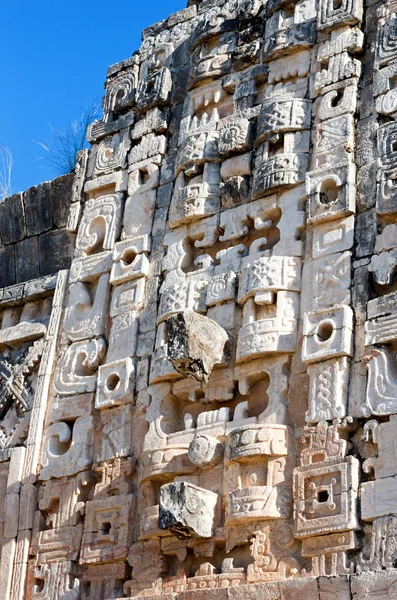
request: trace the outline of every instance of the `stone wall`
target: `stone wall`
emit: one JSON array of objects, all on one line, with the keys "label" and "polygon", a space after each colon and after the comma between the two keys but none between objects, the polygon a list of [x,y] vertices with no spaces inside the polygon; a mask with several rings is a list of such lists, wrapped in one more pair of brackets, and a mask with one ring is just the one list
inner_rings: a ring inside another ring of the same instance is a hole
[{"label": "stone wall", "polygon": [[[4,222],[3,245],[18,244],[49,234],[75,235],[72,263],[56,265],[57,275],[25,282],[16,299],[14,286],[4,288],[0,308],[0,520],[2,535],[0,578],[5,599],[88,600],[156,597],[160,599],[379,600],[397,597],[396,388],[397,309],[396,76],[397,53],[395,4],[356,0],[203,0],[145,30],[140,51],[107,71],[103,119],[92,124],[88,133],[91,149],[80,153],[71,185],[69,216],[56,208],[37,230],[18,221]],[[22,200],[33,205],[38,192],[27,191]]]},{"label": "stone wall", "polygon": [[74,236],[67,232],[66,228],[68,212],[71,200],[73,179],[73,175],[67,175],[31,188],[23,193],[19,193],[7,198],[0,202],[0,287],[7,287],[44,276],[57,274],[60,269],[69,268],[73,252]]}]

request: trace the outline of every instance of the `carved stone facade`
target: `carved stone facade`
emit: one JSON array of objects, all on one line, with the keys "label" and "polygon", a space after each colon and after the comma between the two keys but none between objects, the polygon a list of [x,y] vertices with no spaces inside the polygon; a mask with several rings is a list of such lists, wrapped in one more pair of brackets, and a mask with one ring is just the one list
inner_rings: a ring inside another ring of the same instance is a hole
[{"label": "carved stone facade", "polygon": [[[73,246],[73,259],[57,263],[24,280],[20,260],[17,285],[6,283],[0,293],[0,578],[4,600],[107,600],[111,598],[321,600],[397,598],[397,90],[397,3],[356,0],[200,0],[143,32],[143,46],[130,58],[108,69],[102,119],[89,126],[90,151],[80,152],[63,214],[39,231],[10,220],[11,198],[0,207],[1,260],[21,252],[54,225]],[[12,201],[31,220],[35,196],[30,190]]]}]

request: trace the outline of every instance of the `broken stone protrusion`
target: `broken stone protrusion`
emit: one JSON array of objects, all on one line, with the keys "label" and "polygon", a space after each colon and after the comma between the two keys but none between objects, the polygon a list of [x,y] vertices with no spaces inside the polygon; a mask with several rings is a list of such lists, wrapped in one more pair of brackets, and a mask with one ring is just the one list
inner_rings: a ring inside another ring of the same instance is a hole
[{"label": "broken stone protrusion", "polygon": [[187,377],[193,378],[199,381],[207,382],[215,364],[222,362],[226,343],[228,339],[228,334],[223,328],[210,318],[191,311],[184,311],[171,316],[167,319],[168,339],[168,357],[176,371]]},{"label": "broken stone protrusion", "polygon": [[168,530],[178,538],[183,539],[193,537],[200,537],[207,538],[212,537],[213,533],[214,512],[218,497],[216,493],[207,490],[196,486],[187,482],[178,481],[167,484],[161,486],[160,490],[159,507],[159,529]]}]

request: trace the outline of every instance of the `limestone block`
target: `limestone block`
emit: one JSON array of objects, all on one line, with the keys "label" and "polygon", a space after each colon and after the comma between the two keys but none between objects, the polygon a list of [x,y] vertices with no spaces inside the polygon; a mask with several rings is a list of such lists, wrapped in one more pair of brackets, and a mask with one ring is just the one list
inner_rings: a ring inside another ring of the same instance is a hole
[{"label": "limestone block", "polygon": [[[306,173],[308,166],[308,155],[304,152],[308,150],[308,138],[302,133],[287,133],[284,134],[284,145],[285,151],[280,153],[269,154],[268,142],[264,143],[265,149],[257,155],[257,159],[255,163],[253,187],[253,197],[257,198],[272,190],[277,190],[291,187],[304,182]],[[303,151],[299,152],[299,145],[302,141]],[[298,148],[294,151],[294,147],[298,145]]]},{"label": "limestone block", "polygon": [[127,558],[129,548],[132,541],[133,521],[131,517],[134,509],[134,499],[132,494],[91,500],[86,503],[86,512],[80,562],[86,564],[109,562]]},{"label": "limestone block", "polygon": [[344,219],[327,223],[316,224],[313,236],[312,254],[314,258],[339,252],[352,248],[354,241],[354,217],[348,217]]},{"label": "limestone block", "polygon": [[335,107],[335,100],[338,96],[338,90],[332,90],[321,96],[317,114],[319,119],[323,121],[330,118],[339,116],[343,114],[350,113],[354,114],[356,109],[357,99],[357,87],[354,85],[348,85],[341,90],[342,97]]},{"label": "limestone block", "polygon": [[317,259],[308,265],[311,274],[313,285],[311,296],[313,300],[312,305],[313,309],[319,309],[328,308],[336,304],[344,304],[349,305],[351,300],[350,286],[351,284],[351,251],[339,252]]},{"label": "limestone block", "polygon": [[396,479],[392,477],[385,477],[385,478],[373,481],[362,483],[360,488],[361,508],[361,516],[364,521],[371,521],[376,518],[385,516],[397,512],[396,505]]},{"label": "limestone block", "polygon": [[142,235],[150,235],[153,219],[156,195],[156,190],[150,190],[141,193],[137,192],[126,200],[123,224],[123,238],[135,238]]},{"label": "limestone block", "polygon": [[116,243],[113,253],[113,264],[109,282],[114,285],[118,285],[127,281],[144,276],[148,276],[149,272],[149,261],[146,253],[150,250],[150,241],[148,236],[144,235],[125,241]]},{"label": "limestone block", "polygon": [[226,331],[211,319],[190,311],[184,311],[168,318],[167,322],[168,338],[168,356],[175,369],[183,375],[194,378],[200,381],[208,381],[210,375],[215,364],[223,362],[224,351],[228,336]]},{"label": "limestone block", "polygon": [[245,360],[249,357],[259,357],[272,352],[291,352],[295,350],[297,342],[297,321],[299,310],[299,293],[287,291],[278,291],[276,295],[270,292],[267,299],[264,293],[259,305],[253,298],[249,298],[244,307],[243,316],[243,322],[238,334],[237,351],[237,362]]},{"label": "limestone block", "polygon": [[95,404],[95,408],[106,408],[111,406],[133,402],[134,398],[135,372],[135,364],[131,358],[125,358],[117,361],[100,366],[98,370],[98,380]]},{"label": "limestone block", "polygon": [[242,427],[233,429],[228,438],[227,454],[228,460],[242,460],[247,457],[259,455],[268,456],[286,456],[293,453],[293,437],[292,430],[289,426],[268,423],[270,424],[259,424],[245,425]]},{"label": "limestone block", "polygon": [[355,25],[361,21],[363,14],[363,4],[360,0],[356,0],[352,3],[344,2],[336,7],[330,0],[321,0],[317,16],[317,26],[320,31],[326,31],[334,29],[341,26],[350,25]]},{"label": "limestone block", "polygon": [[303,331],[304,337],[302,351],[302,360],[308,364],[333,357],[342,356],[352,356],[352,350],[353,313],[350,307],[341,305],[332,308],[309,313],[305,313]]},{"label": "limestone block", "polygon": [[223,452],[223,446],[218,440],[218,439],[210,435],[202,434],[197,434],[189,445],[188,454],[189,459],[192,464],[202,467],[215,465],[222,458]]},{"label": "limestone block", "polygon": [[111,564],[101,564],[87,565],[81,579],[85,585],[89,587],[88,595],[85,599],[96,600],[100,600],[114,596],[122,597],[123,593],[123,582],[127,576],[127,569],[125,563],[115,563]]},{"label": "limestone block", "polygon": [[83,524],[79,524],[69,527],[60,527],[57,529],[52,529],[39,532],[37,540],[37,564],[45,564],[56,563],[62,560],[77,560],[79,553],[83,530]]},{"label": "limestone block", "polygon": [[64,328],[69,341],[74,342],[104,335],[105,332],[106,316],[109,300],[109,275],[105,274],[100,276],[96,284],[77,282],[70,285],[68,301],[64,322]]},{"label": "limestone block", "polygon": [[133,165],[149,158],[155,157],[157,155],[164,155],[167,147],[167,138],[163,135],[157,135],[153,133],[149,133],[148,135],[143,136],[141,140],[135,145],[133,145],[129,154],[128,161],[129,166]]},{"label": "limestone block", "polygon": [[253,485],[230,492],[229,498],[227,523],[253,520],[270,519],[286,519],[290,517],[292,510],[292,489],[287,486],[264,486]]},{"label": "limestone block", "polygon": [[391,569],[395,563],[396,553],[396,544],[397,540],[396,535],[396,516],[386,516],[384,517],[376,518],[372,521],[371,525],[364,528],[366,535],[364,539],[364,548],[358,563],[361,571],[380,571],[386,569]]},{"label": "limestone block", "polygon": [[288,290],[296,292],[300,291],[301,262],[299,258],[289,257],[273,256],[269,258],[265,256],[254,260],[247,257],[244,262],[239,284],[238,301],[242,304],[253,295],[257,304],[265,303],[272,304],[268,300],[269,292],[271,297],[277,290]]},{"label": "limestone block", "polygon": [[261,111],[258,120],[258,130],[256,142],[258,144],[265,140],[268,136],[289,131],[296,131],[310,128],[311,114],[311,101],[297,98],[280,97],[282,98],[271,98],[263,103],[261,107]]},{"label": "limestone block", "polygon": [[294,520],[296,537],[306,537],[339,531],[358,528],[356,505],[358,491],[359,463],[356,458],[349,456],[343,459],[339,458],[330,459],[325,462],[296,468],[294,472]]},{"label": "limestone block", "polygon": [[131,452],[131,406],[127,405],[101,411],[100,417],[102,426],[101,432],[97,432],[95,443],[96,450],[94,453],[94,458],[96,462],[101,462],[120,457],[129,456]]},{"label": "limestone block", "polygon": [[347,357],[341,357],[340,359],[323,361],[308,365],[308,373],[310,380],[309,405],[309,409],[306,414],[306,422],[316,422],[345,417],[347,410],[347,400],[349,377],[349,363]]},{"label": "limestone block", "polygon": [[336,164],[348,163],[352,160],[355,143],[355,136],[354,119],[351,114],[345,114],[323,121],[317,125],[315,135],[315,143],[313,151],[312,164],[313,169],[321,169],[327,167],[331,167]]},{"label": "limestone block", "polygon": [[119,168],[125,168],[126,164],[128,150],[131,148],[131,142],[128,130],[123,130],[123,131],[105,139],[92,149],[91,160],[95,157],[95,161],[94,165],[90,164],[88,172],[89,174],[93,173],[95,177],[102,174],[107,174]]},{"label": "limestone block", "polygon": [[72,262],[70,270],[69,279],[70,284],[82,281],[82,282],[95,280],[99,276],[110,271],[112,264],[112,251],[104,251],[95,255],[75,258]]},{"label": "limestone block", "polygon": [[32,588],[31,597],[37,600],[57,600],[60,596],[69,597],[74,600],[78,599],[80,595],[80,582],[77,576],[76,566],[70,561],[63,561],[48,564],[44,564],[34,568],[34,577],[36,581]]},{"label": "limestone block", "polygon": [[75,342],[68,347],[61,356],[58,362],[53,379],[53,384],[56,392],[62,395],[69,395],[94,391],[96,387],[96,376],[95,372],[106,352],[106,344],[102,337],[85,342]]},{"label": "limestone block", "polygon": [[44,480],[49,480],[52,476],[57,478],[72,475],[90,468],[93,456],[94,432],[94,421],[93,416],[86,416],[77,418],[72,425],[63,421],[55,423],[47,427],[45,431],[42,452],[40,478]]},{"label": "limestone block", "polygon": [[147,110],[154,107],[168,103],[172,85],[171,71],[165,67],[149,74],[139,82],[136,92],[136,105],[139,110]]},{"label": "limestone block", "polygon": [[117,171],[102,175],[86,182],[84,186],[84,191],[90,200],[101,197],[103,195],[108,193],[109,189],[114,189],[115,192],[123,192],[127,190],[128,184],[128,172],[124,170],[122,171]]},{"label": "limestone block", "polygon": [[174,189],[174,194],[171,203],[169,217],[169,223],[171,228],[209,216],[219,211],[220,205],[219,194],[220,172],[218,163],[205,163],[203,169],[203,174],[192,179],[187,182],[182,173],[178,177]]},{"label": "limestone block", "polygon": [[76,241],[76,249],[79,255],[86,255],[96,253],[102,250],[111,250],[120,232],[121,220],[122,193],[116,193],[103,196],[94,200],[90,200],[86,203],[83,215],[78,231]]},{"label": "limestone block", "polygon": [[166,109],[158,107],[154,107],[153,109],[149,109],[135,125],[131,133],[131,136],[133,140],[142,138],[143,136],[153,132],[160,133],[165,133],[167,129],[169,119],[168,118],[168,113]]},{"label": "limestone block", "polygon": [[355,186],[356,170],[353,163],[349,163],[345,165],[324,168],[309,172],[306,177],[306,182],[308,198],[308,222],[315,223],[337,219],[351,215],[355,212]]},{"label": "limestone block", "polygon": [[124,283],[115,287],[112,293],[112,296],[110,308],[110,316],[115,317],[132,310],[138,312],[143,308],[145,291],[145,278],[139,278],[134,280]]},{"label": "limestone block", "polygon": [[331,32],[331,37],[330,41],[324,42],[320,45],[318,52],[317,59],[322,66],[327,65],[321,71],[316,73],[314,81],[314,91],[322,93],[330,91],[330,86],[335,83],[348,79],[355,79],[360,77],[362,65],[360,61],[352,57],[351,54],[360,53],[363,47],[363,34],[361,30],[347,27],[340,27]]},{"label": "limestone block", "polygon": [[235,152],[244,152],[250,149],[252,141],[252,127],[248,119],[241,116],[237,116],[225,119],[220,122],[219,145],[219,150],[220,154],[225,155]]},{"label": "limestone block", "polygon": [[206,304],[210,307],[226,301],[231,301],[235,299],[236,291],[237,275],[232,270],[225,273],[220,273],[216,275],[209,281],[206,292]]},{"label": "limestone block", "polygon": [[73,478],[52,479],[44,483],[40,490],[39,504],[39,508],[45,516],[45,525],[48,530],[58,530],[59,528],[66,527],[71,529],[75,526],[79,524],[84,513],[84,504],[87,499],[94,484],[94,477],[92,473],[88,472],[83,472],[78,474]]},{"label": "limestone block", "polygon": [[395,308],[397,305],[397,294],[393,291],[392,293],[370,300],[367,305],[368,320],[365,324],[365,343],[367,346],[395,341],[397,338],[397,323],[395,313]]},{"label": "limestone block", "polygon": [[106,92],[104,100],[104,117],[106,121],[113,120],[116,115],[134,104],[137,80],[137,68],[135,67],[128,70],[122,71],[115,76],[107,80],[106,85]]},{"label": "limestone block", "polygon": [[113,318],[109,336],[109,343],[107,355],[107,361],[110,363],[128,357],[133,357],[136,355],[136,351],[138,335],[138,314],[133,310],[121,314]]},{"label": "limestone block", "polygon": [[393,121],[379,127],[377,134],[377,143],[379,155],[379,163],[377,195],[377,205],[376,203],[377,212],[383,215],[391,214],[396,212],[395,195],[393,184],[397,167],[397,154],[393,142],[397,124]]},{"label": "limestone block", "polygon": [[384,423],[379,423],[375,420],[367,421],[364,426],[363,440],[370,442],[371,438],[370,434],[372,434],[372,442],[378,446],[378,456],[365,459],[362,469],[366,472],[374,471],[376,480],[387,477],[394,477],[397,473],[397,469],[395,461],[397,455],[396,436],[397,419],[396,415],[391,415],[389,421]]},{"label": "limestone block", "polygon": [[395,595],[397,587],[397,577],[394,571],[382,571],[384,572],[364,573],[352,577],[351,582],[351,590],[353,600],[365,600],[369,599],[384,600],[389,600]]},{"label": "limestone block", "polygon": [[214,510],[218,500],[218,495],[208,490],[203,489],[186,482],[180,481],[161,486],[160,491],[159,520],[159,525],[160,529],[166,529],[182,539],[189,537],[201,537],[208,538],[213,535]]}]

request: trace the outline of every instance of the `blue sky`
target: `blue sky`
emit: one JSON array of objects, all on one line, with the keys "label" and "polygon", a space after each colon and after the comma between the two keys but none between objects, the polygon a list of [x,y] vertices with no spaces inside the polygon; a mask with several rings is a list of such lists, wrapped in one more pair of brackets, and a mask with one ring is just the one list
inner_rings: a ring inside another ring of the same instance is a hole
[{"label": "blue sky", "polygon": [[122,2],[107,0],[1,0],[0,41],[1,90],[0,97],[0,146],[7,146],[12,152],[14,161],[12,182],[13,192],[20,191],[54,177],[51,168],[43,166],[44,161],[35,161],[45,153],[32,140],[43,141],[51,135],[49,124],[56,129],[62,129],[66,123],[79,117],[83,107],[102,97],[104,80],[108,66],[128,57],[139,47],[142,29],[185,7],[187,0],[149,1],[126,0]]}]

